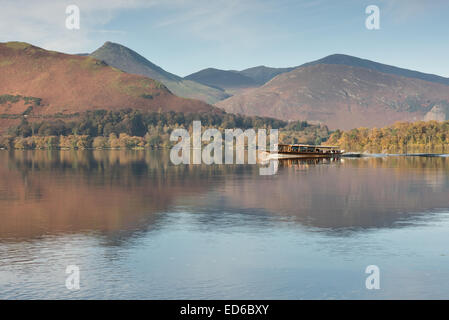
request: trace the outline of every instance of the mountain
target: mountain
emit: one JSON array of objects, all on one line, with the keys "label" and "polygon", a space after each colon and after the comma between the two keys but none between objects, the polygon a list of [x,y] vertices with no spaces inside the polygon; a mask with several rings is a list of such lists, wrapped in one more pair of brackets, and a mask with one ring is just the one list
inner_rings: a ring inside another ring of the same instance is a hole
[{"label": "mountain", "polygon": [[221,70],[213,68],[209,68],[197,72],[187,76],[184,78],[186,79],[194,81],[210,86],[222,89],[223,90],[229,90],[247,88],[258,87],[260,84],[255,80],[236,71],[228,70]]},{"label": "mountain", "polygon": [[193,81],[187,80],[166,71],[148,60],[134,51],[122,45],[110,42],[107,42],[101,47],[89,55],[92,57],[104,61],[109,65],[129,73],[141,75],[160,81],[174,94],[181,97],[197,99],[202,100],[208,103],[214,103],[229,97],[223,90],[207,86]]},{"label": "mountain", "polygon": [[267,82],[276,76],[283,73],[288,72],[289,72],[295,69],[294,67],[288,68],[274,68],[263,66],[259,66],[251,68],[250,68],[240,71],[239,73],[246,76],[251,78],[261,85],[265,84]]},{"label": "mountain", "polygon": [[0,43],[0,114],[19,115],[23,114],[46,115],[53,115],[57,113],[70,114],[95,109],[120,110],[126,108],[132,108],[148,111],[223,112],[203,102],[198,100],[180,98],[174,95],[160,82],[146,77],[126,73],[110,66],[104,62],[93,58],[66,54],[45,50],[26,43],[18,42]]},{"label": "mountain", "polygon": [[241,71],[231,70],[223,70],[212,68],[205,69],[184,77],[187,79],[201,83],[210,86],[224,90],[231,95],[238,94],[244,92],[248,89],[259,87],[279,74],[293,70],[295,68],[273,68],[262,66],[250,68]]},{"label": "mountain", "polygon": [[[435,76],[431,78],[438,80],[432,82],[419,79],[423,74],[405,70],[400,72],[416,76],[412,78],[391,74],[402,69],[391,67],[389,74],[370,68],[350,65],[364,60],[355,58],[344,64],[311,63],[279,75],[264,85],[260,87],[229,98],[216,104],[219,107],[228,112],[250,115],[267,116],[287,120],[304,120],[325,123],[331,128],[347,129],[364,126],[369,127],[389,125],[397,121],[407,121],[422,120],[429,111],[436,105],[449,101],[449,86],[441,83],[441,77]],[[364,62],[367,67],[380,68],[380,64]]]},{"label": "mountain", "polygon": [[301,67],[310,66],[320,64],[330,64],[343,65],[364,68],[384,73],[405,77],[419,79],[431,82],[439,83],[449,85],[449,78],[445,78],[437,75],[429,74],[397,67],[376,62],[351,56],[342,54],[334,54],[318,60],[301,65]]}]

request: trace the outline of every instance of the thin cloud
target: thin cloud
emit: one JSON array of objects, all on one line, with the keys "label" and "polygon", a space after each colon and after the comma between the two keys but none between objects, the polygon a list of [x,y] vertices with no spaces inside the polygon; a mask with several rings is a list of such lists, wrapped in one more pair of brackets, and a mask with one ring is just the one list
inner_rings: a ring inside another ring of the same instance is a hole
[{"label": "thin cloud", "polygon": [[433,0],[429,1],[417,0],[382,0],[381,3],[383,7],[382,12],[394,18],[395,21],[401,23],[405,23],[409,22],[413,19],[440,10],[443,8],[447,8],[448,0]]},{"label": "thin cloud", "polygon": [[[9,41],[16,40],[30,42],[41,46],[47,49],[71,52],[76,52],[90,46],[93,40],[90,37],[90,33],[118,33],[118,30],[108,30],[102,27],[115,18],[121,9],[132,9],[148,7],[155,5],[159,1],[119,0],[98,0],[94,1],[82,0],[62,1],[46,0],[36,1],[14,0],[3,0],[0,12],[0,38],[4,41]],[[65,27],[65,20],[67,16],[65,12],[66,7],[71,4],[75,4],[80,8],[81,14],[81,26],[80,30],[67,30]]]},{"label": "thin cloud", "polygon": [[[98,34],[125,35],[125,31],[106,27],[125,11],[151,8],[149,26],[153,28],[170,30],[194,39],[211,41],[219,47],[225,47],[230,44],[235,47],[241,46],[248,47],[255,46],[267,40],[285,38],[286,31],[279,30],[278,26],[270,23],[270,19],[261,20],[260,16],[278,12],[284,7],[292,4],[305,8],[316,7],[321,4],[323,0],[308,1],[274,0],[155,0],[69,0],[65,1],[45,0],[36,1],[22,0],[3,0],[0,15],[0,41],[10,41],[15,40],[31,42],[47,49],[69,52],[76,52],[85,51],[98,44]],[[81,10],[81,30],[66,30],[65,25],[65,7],[71,4],[76,4]]]}]

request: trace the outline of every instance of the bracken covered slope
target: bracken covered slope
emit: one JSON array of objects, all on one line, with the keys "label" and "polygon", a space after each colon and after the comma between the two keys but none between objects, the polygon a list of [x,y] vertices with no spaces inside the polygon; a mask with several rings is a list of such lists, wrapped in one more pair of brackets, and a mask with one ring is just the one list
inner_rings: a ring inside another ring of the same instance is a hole
[{"label": "bracken covered slope", "polygon": [[197,100],[180,98],[174,95],[160,82],[141,76],[126,73],[110,66],[103,62],[93,58],[48,51],[22,42],[0,43],[0,114],[21,114],[50,115],[58,113],[69,114],[97,109],[116,110],[127,108],[133,108],[146,111],[219,112],[220,111],[204,102]]}]

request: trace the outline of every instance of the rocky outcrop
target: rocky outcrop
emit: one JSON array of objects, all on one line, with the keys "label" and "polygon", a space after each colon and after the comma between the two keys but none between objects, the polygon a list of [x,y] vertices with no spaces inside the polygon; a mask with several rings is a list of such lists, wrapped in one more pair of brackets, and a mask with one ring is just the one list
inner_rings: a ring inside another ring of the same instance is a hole
[{"label": "rocky outcrop", "polygon": [[436,121],[444,121],[449,120],[449,105],[437,104],[425,115],[424,119],[425,121],[429,121],[433,120]]}]

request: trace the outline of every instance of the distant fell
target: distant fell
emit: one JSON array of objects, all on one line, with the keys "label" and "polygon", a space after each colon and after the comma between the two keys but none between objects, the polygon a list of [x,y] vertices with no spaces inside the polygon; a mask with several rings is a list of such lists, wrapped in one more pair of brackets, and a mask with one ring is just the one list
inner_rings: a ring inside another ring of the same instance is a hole
[{"label": "distant fell", "polygon": [[[332,129],[349,129],[359,127],[381,127],[390,125],[397,121],[413,121],[422,120],[426,117],[444,119],[446,110],[436,105],[445,105],[449,100],[449,86],[439,82],[423,80],[419,78],[402,76],[386,72],[382,72],[372,69],[380,68],[379,64],[370,64],[371,68],[349,65],[347,64],[363,61],[362,59],[351,59],[345,63],[311,63],[295,69],[289,72],[280,74],[261,87],[239,94],[215,104],[228,112],[246,115],[271,117],[287,120],[302,120],[326,124]],[[320,60],[327,62],[335,62],[339,59],[328,59]],[[398,72],[398,68],[389,68],[390,71]]]},{"label": "distant fell", "polygon": [[388,74],[417,79],[438,83],[449,85],[449,78],[442,77],[437,75],[425,73],[393,66],[376,62],[369,60],[343,54],[333,54],[318,60],[306,63],[299,67],[303,67],[310,66],[320,64],[328,64],[343,65],[364,68]]},{"label": "distant fell", "polygon": [[197,72],[185,77],[185,79],[192,80],[206,85],[215,87],[223,90],[241,88],[256,87],[260,85],[257,81],[248,76],[242,74],[237,71],[227,70],[223,70],[212,68],[208,68]]},{"label": "distant fell", "polygon": [[104,61],[109,65],[129,73],[141,75],[160,81],[174,94],[181,97],[199,99],[211,104],[230,96],[222,90],[217,88],[213,88],[203,84],[188,80],[166,71],[136,52],[120,44],[107,42],[101,47],[89,55],[92,57]]},{"label": "distant fell", "polygon": [[276,76],[283,73],[291,71],[296,68],[295,67],[285,68],[275,68],[263,66],[257,66],[240,71],[239,73],[251,78],[257,82],[261,85],[262,85],[269,81]]}]

